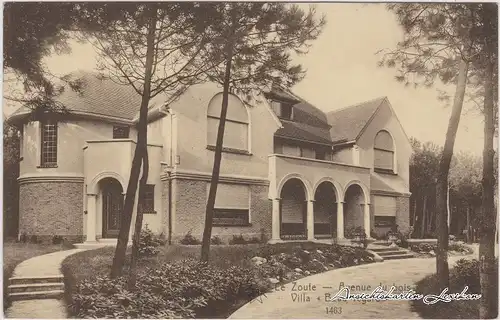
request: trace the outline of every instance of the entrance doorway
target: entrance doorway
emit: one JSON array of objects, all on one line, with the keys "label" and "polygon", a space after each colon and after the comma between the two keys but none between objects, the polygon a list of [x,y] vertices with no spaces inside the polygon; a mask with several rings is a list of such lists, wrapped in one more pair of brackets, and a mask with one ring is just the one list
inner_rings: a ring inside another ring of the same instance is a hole
[{"label": "entrance doorway", "polygon": [[102,238],[117,238],[120,229],[123,206],[123,190],[121,184],[115,179],[111,178],[107,178],[101,181],[102,189],[102,215],[103,221],[102,228]]}]

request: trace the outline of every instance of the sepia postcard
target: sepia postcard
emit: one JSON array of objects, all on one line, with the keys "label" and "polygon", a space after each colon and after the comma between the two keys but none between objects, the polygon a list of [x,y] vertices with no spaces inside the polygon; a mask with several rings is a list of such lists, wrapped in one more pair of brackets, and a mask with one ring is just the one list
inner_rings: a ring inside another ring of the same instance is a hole
[{"label": "sepia postcard", "polygon": [[3,310],[5,318],[54,319],[82,318],[119,319],[271,319],[338,318],[361,319],[493,319],[498,317],[498,3],[212,2],[3,2]]}]

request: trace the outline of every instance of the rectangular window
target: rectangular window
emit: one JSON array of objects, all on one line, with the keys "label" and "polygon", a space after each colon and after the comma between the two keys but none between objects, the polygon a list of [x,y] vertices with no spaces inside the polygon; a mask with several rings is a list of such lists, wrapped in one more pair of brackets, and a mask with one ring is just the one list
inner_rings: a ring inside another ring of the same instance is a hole
[{"label": "rectangular window", "polygon": [[147,184],[145,187],[144,193],[139,197],[138,206],[138,210],[143,213],[155,213],[154,202],[154,185]]},{"label": "rectangular window", "polygon": [[[249,205],[250,193],[249,186],[245,185],[222,183],[218,185],[214,209],[214,217],[213,224],[221,226],[244,226],[250,224],[249,215]],[[207,183],[207,196],[209,191],[210,185]]]},{"label": "rectangular window", "polygon": [[130,128],[126,126],[113,126],[113,139],[127,139],[129,138],[129,134]]},{"label": "rectangular window", "polygon": [[270,103],[271,107],[278,117],[282,119],[292,120],[293,116],[293,108],[292,104],[288,103],[271,100]]},{"label": "rectangular window", "polygon": [[322,160],[326,160],[326,151],[324,150],[318,149],[318,151],[317,149],[315,153],[316,155],[316,159]]},{"label": "rectangular window", "polygon": [[291,104],[283,103],[281,103],[280,110],[280,118],[291,120],[292,118],[293,112],[293,108]]},{"label": "rectangular window", "polygon": [[310,148],[301,147],[301,157],[314,159],[315,157],[315,150]]},{"label": "rectangular window", "polygon": [[395,216],[374,216],[374,221],[375,227],[391,227],[395,226],[396,222]]},{"label": "rectangular window", "polygon": [[58,165],[57,164],[57,123],[52,121],[49,121],[41,123],[41,166],[49,167]]}]

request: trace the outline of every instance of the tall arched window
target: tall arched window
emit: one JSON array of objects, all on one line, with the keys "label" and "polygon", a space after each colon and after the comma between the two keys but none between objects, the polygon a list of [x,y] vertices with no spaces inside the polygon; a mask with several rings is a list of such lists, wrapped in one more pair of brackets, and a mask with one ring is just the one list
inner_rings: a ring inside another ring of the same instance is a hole
[{"label": "tall arched window", "polygon": [[394,171],[394,153],[395,155],[394,143],[392,137],[388,132],[383,130],[378,132],[375,138],[374,147],[374,169],[378,169]]},{"label": "tall arched window", "polygon": [[[229,95],[228,107],[225,125],[223,145],[227,152],[229,150],[249,151],[249,121],[246,107],[239,98],[233,95]],[[209,148],[215,147],[222,103],[222,93],[219,93],[212,98],[208,106],[207,119],[207,143]]]}]

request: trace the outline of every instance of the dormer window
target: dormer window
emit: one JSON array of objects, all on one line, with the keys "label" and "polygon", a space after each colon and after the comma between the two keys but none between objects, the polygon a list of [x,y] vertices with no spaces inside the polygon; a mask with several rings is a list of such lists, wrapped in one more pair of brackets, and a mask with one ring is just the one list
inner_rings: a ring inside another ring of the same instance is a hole
[{"label": "dormer window", "polygon": [[271,106],[273,110],[280,119],[292,120],[293,118],[293,105],[290,103],[273,100],[271,100]]}]

